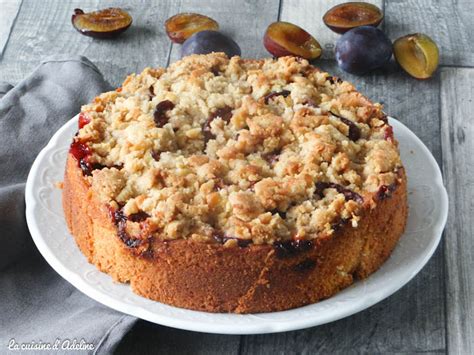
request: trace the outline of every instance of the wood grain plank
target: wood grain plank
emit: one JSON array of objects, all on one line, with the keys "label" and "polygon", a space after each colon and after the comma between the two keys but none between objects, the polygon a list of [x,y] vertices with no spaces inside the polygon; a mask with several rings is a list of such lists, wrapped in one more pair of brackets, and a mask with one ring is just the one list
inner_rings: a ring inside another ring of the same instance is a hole
[{"label": "wood grain plank", "polygon": [[450,200],[450,210],[444,239],[446,260],[447,300],[447,338],[448,352],[454,354],[474,354],[474,254],[474,206],[473,202],[474,198],[474,123],[473,119],[474,105],[474,69],[442,69],[441,102],[441,119],[444,177]]},{"label": "wood grain plank", "polygon": [[239,344],[239,336],[199,333],[180,330],[166,327],[143,321],[139,321],[134,327],[123,339],[114,353],[118,355],[141,354],[178,354],[182,355],[207,354],[230,354],[228,355],[238,354]]},{"label": "wood grain plank", "polygon": [[[301,27],[314,36],[318,41],[323,49],[322,59],[334,59],[334,51],[336,42],[340,35],[333,32],[323,23],[322,18],[325,13],[332,7],[338,4],[347,2],[343,0],[327,0],[323,1],[305,0],[283,0],[281,9],[280,20],[293,23]],[[383,7],[383,0],[368,0],[364,2],[372,3],[382,9]]]},{"label": "wood grain plank", "polygon": [[[256,58],[267,57],[268,55],[263,45],[263,35],[267,26],[278,18],[279,2],[274,0],[250,1],[220,0],[183,0],[180,8],[178,12],[197,12],[209,16],[217,21],[220,25],[220,31],[234,39],[238,43],[241,48],[243,58]],[[170,61],[173,62],[180,58],[180,45],[173,45]]]},{"label": "wood grain plank", "polygon": [[425,33],[435,40],[439,47],[441,56],[440,63],[446,65],[474,66],[474,52],[472,49],[472,35],[474,32],[474,2],[469,0],[448,0],[444,1],[434,0],[400,0],[396,1],[386,1],[385,10],[385,24],[386,32],[392,40],[407,34],[417,32]]},{"label": "wood grain plank", "polygon": [[[445,352],[444,275],[443,271],[444,259],[442,245],[430,261],[416,277],[394,295],[367,310],[345,319],[321,326],[304,330],[284,333],[243,337],[241,348],[244,354],[303,353],[385,353]],[[386,112],[403,122],[420,137],[440,162],[441,158],[440,141],[439,92],[439,75],[428,81],[417,81],[400,72],[394,65],[372,75],[357,77],[343,73],[332,61],[320,61],[316,63],[329,72],[354,83],[360,91],[375,101],[384,102]]]},{"label": "wood grain plank", "polygon": [[11,31],[16,19],[18,13],[20,9],[22,1],[20,0],[0,0],[0,54],[0,58],[2,55],[5,47],[8,41]]},{"label": "wood grain plank", "polygon": [[130,12],[134,20],[133,26],[117,39],[109,40],[99,40],[84,36],[75,31],[71,24],[70,19],[74,8],[81,8],[87,11],[111,6],[111,2],[86,0],[64,1],[45,0],[43,1],[25,0],[16,21],[15,28],[10,37],[9,45],[5,49],[0,68],[0,78],[15,84],[36,67],[42,60],[51,55],[85,55],[97,65],[107,79],[115,86],[119,85],[129,73],[142,71],[146,66],[162,66],[166,64],[169,55],[170,43],[164,31],[163,23],[178,6],[178,0],[171,0],[157,4],[151,1],[137,1],[131,2],[124,0],[114,1],[113,6],[122,7]]}]

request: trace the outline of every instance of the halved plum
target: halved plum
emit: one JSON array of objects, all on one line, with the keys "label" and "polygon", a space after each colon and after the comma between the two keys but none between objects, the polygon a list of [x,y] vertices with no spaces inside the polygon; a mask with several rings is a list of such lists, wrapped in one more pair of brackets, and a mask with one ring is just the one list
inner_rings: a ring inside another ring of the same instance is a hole
[{"label": "halved plum", "polygon": [[310,35],[310,34],[300,27],[291,23],[279,21],[270,24],[265,33],[264,38],[264,46],[273,56],[278,57],[291,55],[300,57],[311,60],[319,58],[322,53],[322,48],[315,38]]},{"label": "halved plum", "polygon": [[337,33],[344,33],[353,28],[361,26],[378,26],[382,21],[384,16],[382,10],[373,4],[361,2],[349,2],[337,5],[328,10],[323,17],[323,21],[327,27]]},{"label": "halved plum", "polygon": [[219,28],[219,24],[210,17],[195,13],[179,13],[166,20],[165,25],[166,33],[172,42],[181,44],[195,33],[206,30],[217,31]]},{"label": "halved plum", "polygon": [[87,13],[80,9],[75,9],[71,19],[74,28],[79,32],[84,35],[97,38],[112,38],[117,36],[129,28],[132,23],[132,18],[129,13],[119,8],[109,8],[101,10]]},{"label": "halved plum", "polygon": [[437,45],[431,38],[424,34],[420,33],[415,33],[400,38],[395,41],[393,46],[395,58],[402,68],[410,75],[418,79],[426,79],[431,77],[438,67],[439,59],[439,51]]}]

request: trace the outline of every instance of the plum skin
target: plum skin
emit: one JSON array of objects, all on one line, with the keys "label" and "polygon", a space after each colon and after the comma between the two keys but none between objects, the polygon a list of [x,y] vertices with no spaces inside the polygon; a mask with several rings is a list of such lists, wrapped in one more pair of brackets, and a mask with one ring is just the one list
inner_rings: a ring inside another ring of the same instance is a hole
[{"label": "plum skin", "polygon": [[206,31],[201,31],[194,34],[190,37],[182,44],[181,53],[182,58],[188,55],[195,54],[208,54],[214,52],[224,52],[228,57],[239,56],[241,55],[241,50],[237,43],[230,38],[217,31],[205,30]]},{"label": "plum skin", "polygon": [[336,59],[339,66],[345,71],[352,74],[360,75],[365,74],[386,64],[390,59],[393,52],[392,43],[382,31],[372,26],[361,26],[348,31],[339,38],[336,45]]}]

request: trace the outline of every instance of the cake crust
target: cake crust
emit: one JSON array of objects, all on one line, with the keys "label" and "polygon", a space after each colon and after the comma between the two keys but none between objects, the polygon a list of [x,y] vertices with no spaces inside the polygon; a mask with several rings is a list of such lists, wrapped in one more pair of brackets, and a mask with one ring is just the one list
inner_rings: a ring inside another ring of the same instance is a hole
[{"label": "cake crust", "polygon": [[188,239],[178,239],[170,241],[152,240],[149,254],[137,255],[134,249],[126,246],[117,236],[117,229],[112,220],[109,209],[98,200],[74,158],[69,154],[64,181],[63,204],[67,224],[79,247],[88,260],[100,270],[107,273],[117,282],[129,282],[134,292],[144,297],[175,306],[189,309],[212,312],[256,313],[285,310],[313,303],[331,296],[353,283],[355,279],[365,278],[378,269],[390,255],[405,228],[407,214],[406,177],[403,169],[390,197],[380,200],[374,208],[368,207],[362,215],[358,227],[343,226],[330,237],[320,239],[308,250],[285,256],[278,256],[275,248],[268,244],[229,248],[219,244],[207,244]]}]

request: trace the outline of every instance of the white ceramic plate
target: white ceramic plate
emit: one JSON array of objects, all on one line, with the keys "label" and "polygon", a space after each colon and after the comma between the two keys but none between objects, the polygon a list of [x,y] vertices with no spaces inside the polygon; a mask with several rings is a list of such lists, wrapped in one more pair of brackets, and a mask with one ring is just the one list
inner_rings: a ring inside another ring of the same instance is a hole
[{"label": "white ceramic plate", "polygon": [[77,115],[63,126],[40,153],[31,168],[26,185],[26,217],[31,234],[39,250],[47,261],[60,275],[85,294],[108,307],[153,322],[172,327],[195,331],[228,334],[250,334],[289,331],[319,325],[346,317],[369,307],[391,295],[413,278],[429,260],[438,245],[447,219],[448,201],[440,170],[434,158],[422,142],[405,126],[394,119],[389,120],[400,143],[401,154],[408,176],[409,217],[406,231],[388,261],[375,273],[365,280],[356,282],[350,287],[330,298],[315,304],[287,311],[247,315],[227,314],[216,314],[186,310],[151,301],[134,294],[128,285],[114,283],[110,277],[96,270],[80,252],[66,226],[61,205],[61,190],[55,187],[56,182],[62,181],[68,147],[77,128]]}]

